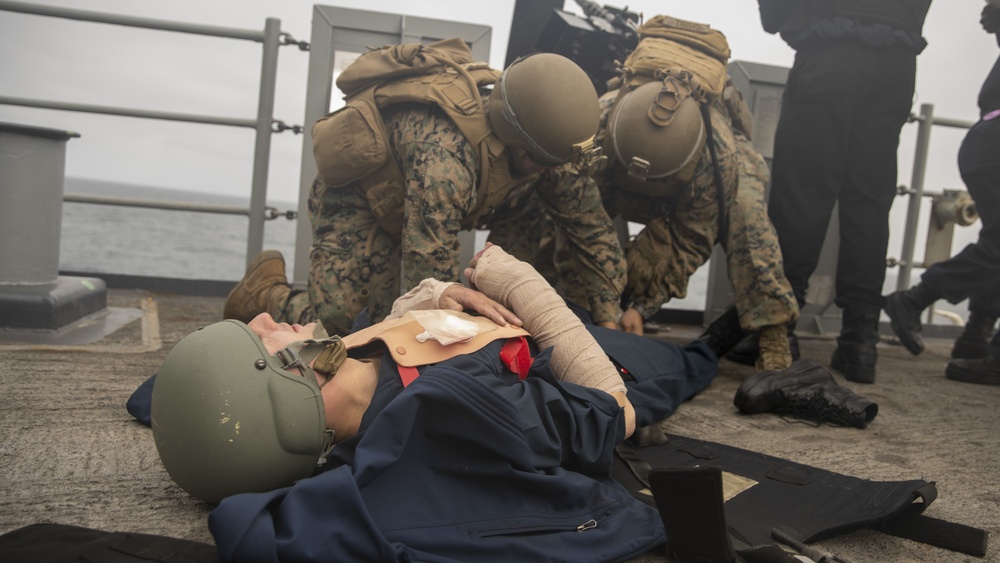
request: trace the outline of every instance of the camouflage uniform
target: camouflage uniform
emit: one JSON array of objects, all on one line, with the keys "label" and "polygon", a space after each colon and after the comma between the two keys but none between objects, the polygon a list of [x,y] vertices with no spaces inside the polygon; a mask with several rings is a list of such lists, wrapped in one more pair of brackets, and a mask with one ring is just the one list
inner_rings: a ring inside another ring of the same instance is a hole
[{"label": "camouflage uniform", "polygon": [[[606,208],[611,216],[621,215],[625,220],[647,225],[630,243],[627,250],[628,276],[626,295],[630,305],[648,317],[673,297],[685,297],[689,277],[709,259],[719,238],[718,198],[712,154],[706,145],[699,159],[693,179],[687,184],[673,178],[664,180],[664,196],[652,197],[612,188],[604,178],[600,186]],[[782,259],[775,232],[768,218],[764,194],[770,179],[769,168],[747,136],[735,126],[725,105],[717,101],[710,108],[715,146],[726,196],[728,235],[722,243],[726,250],[728,271],[742,328],[753,331],[766,327],[786,324],[798,318],[798,306],[783,270]],[[569,248],[555,235],[555,251],[545,237],[546,229],[538,227],[534,257],[519,256],[543,272],[555,267],[560,292],[566,299],[586,306],[589,299],[572,258],[574,248]],[[570,177],[560,180],[581,190],[594,180],[561,170]],[[615,95],[606,94],[602,99],[601,138]]]},{"label": "camouflage uniform", "polygon": [[[423,279],[458,280],[461,271],[459,233],[476,203],[479,163],[473,148],[446,114],[436,106],[402,103],[382,111],[390,146],[403,174],[405,184],[403,229],[398,233],[389,233],[379,227],[360,185],[332,188],[319,181],[314,184],[308,204],[314,239],[310,251],[311,267],[307,291],[293,294],[282,310],[273,312],[281,320],[296,323],[318,318],[330,334],[344,334],[349,331],[356,316],[366,307],[373,323],[381,320],[390,312],[393,301],[404,291],[415,286]],[[620,292],[625,275],[622,249],[613,240],[618,261],[605,278],[619,283],[605,291],[610,294]],[[596,205],[595,216],[580,221],[580,225],[611,230],[611,222],[603,208]],[[532,188],[533,175],[511,187],[511,199],[518,199]],[[576,224],[563,224],[567,229],[576,229]],[[583,229],[581,237],[589,237],[589,231]]]},{"label": "camouflage uniform", "polygon": [[[595,182],[586,177],[582,181],[569,164],[543,173],[521,201],[512,201],[492,214],[487,224],[491,231],[489,239],[517,258],[536,265],[539,271],[561,294],[590,311],[594,323],[617,323],[620,313],[620,295],[625,286],[626,274],[624,258],[612,221],[604,208],[599,188]],[[560,262],[569,262],[559,269],[567,274],[561,277],[553,267],[554,259],[541,259],[542,254],[551,253],[560,250]]]},{"label": "camouflage uniform", "polygon": [[741,326],[748,330],[787,324],[798,318],[798,306],[783,270],[782,259],[775,231],[768,218],[764,193],[771,177],[767,164],[743,132],[735,128],[726,106],[720,101],[710,106],[714,142],[724,188],[728,228],[725,240],[719,241],[719,221],[718,196],[713,160],[708,146],[704,148],[693,178],[689,183],[670,186],[670,193],[663,197],[647,197],[605,187],[606,203],[612,215],[619,213],[627,220],[647,225],[630,243],[627,252],[629,275],[626,293],[638,311],[654,312],[671,298],[685,296],[689,277],[710,258],[714,244],[721,242],[726,252],[729,278],[732,284]]}]

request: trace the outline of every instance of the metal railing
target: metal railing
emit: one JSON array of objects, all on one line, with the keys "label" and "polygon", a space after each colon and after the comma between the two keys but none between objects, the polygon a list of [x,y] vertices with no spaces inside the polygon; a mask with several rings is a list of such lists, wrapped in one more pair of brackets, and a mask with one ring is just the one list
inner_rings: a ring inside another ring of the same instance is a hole
[{"label": "metal railing", "polygon": [[246,260],[248,264],[263,248],[264,222],[282,214],[266,206],[267,185],[272,133],[290,130],[300,134],[302,126],[289,126],[273,117],[276,87],[278,50],[281,45],[295,44],[302,50],[308,50],[308,44],[296,41],[288,34],[280,31],[280,19],[267,18],[263,30],[252,30],[195,24],[96,12],[0,0],[0,10],[35,15],[164,31],[178,32],[262,43],[263,47],[257,115],[252,120],[71,103],[67,102],[37,100],[0,96],[0,104],[151,119],[251,128],[256,131],[249,209],[226,208],[221,206],[179,206],[173,203],[140,201],[109,198],[66,198],[67,201],[139,206],[212,212],[245,214],[249,219]]},{"label": "metal railing", "polygon": [[[257,117],[253,119],[241,119],[37,100],[0,96],[0,104],[206,124],[252,128],[256,130],[256,136],[250,204],[249,208],[70,194],[66,194],[64,201],[215,213],[247,215],[249,219],[246,260],[248,264],[263,248],[264,222],[278,217],[295,218],[295,212],[279,210],[266,206],[267,184],[271,134],[287,130],[301,134],[302,126],[290,126],[273,118],[278,48],[282,45],[296,44],[300,50],[309,50],[308,43],[296,41],[288,34],[280,31],[280,20],[268,17],[263,30],[250,30],[176,22],[0,0],[0,11],[6,11],[165,31],[171,31],[258,42],[264,44]],[[918,124],[910,188],[901,187],[901,192],[909,196],[901,258],[890,262],[900,267],[896,289],[909,289],[913,267],[918,266],[913,260],[922,200],[929,195],[923,191],[931,132],[934,125],[958,128],[970,128],[973,122],[934,117],[933,104],[922,104],[919,115],[911,115],[910,121]]]},{"label": "metal railing", "polygon": [[934,104],[921,104],[920,115],[911,115],[909,122],[918,122],[918,128],[915,146],[915,154],[910,188],[904,191],[909,197],[904,232],[903,244],[899,261],[900,271],[897,280],[897,290],[905,290],[910,288],[912,271],[915,266],[913,258],[922,201],[925,196],[924,184],[932,127],[936,125],[948,127],[969,129],[975,123],[945,118],[934,118]]}]

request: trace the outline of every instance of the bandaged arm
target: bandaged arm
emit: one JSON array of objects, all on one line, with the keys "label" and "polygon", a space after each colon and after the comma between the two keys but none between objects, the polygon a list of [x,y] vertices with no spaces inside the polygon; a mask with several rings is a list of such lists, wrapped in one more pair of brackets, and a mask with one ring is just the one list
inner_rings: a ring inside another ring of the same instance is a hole
[{"label": "bandaged arm", "polygon": [[509,308],[523,320],[524,326],[541,348],[553,348],[550,363],[557,378],[612,394],[625,393],[626,387],[618,371],[579,319],[538,272],[528,264],[509,255],[499,247],[493,246],[486,249],[479,258],[469,277],[475,288]]}]

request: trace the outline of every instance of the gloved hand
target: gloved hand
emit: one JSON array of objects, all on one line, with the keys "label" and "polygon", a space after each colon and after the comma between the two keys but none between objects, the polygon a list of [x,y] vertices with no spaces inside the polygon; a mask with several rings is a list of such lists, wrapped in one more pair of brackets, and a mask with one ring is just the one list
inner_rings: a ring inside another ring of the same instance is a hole
[{"label": "gloved hand", "polygon": [[637,235],[629,245],[626,254],[628,269],[628,278],[625,292],[633,301],[641,299],[657,299],[660,295],[659,288],[668,271],[668,254],[666,250],[670,246],[672,237],[665,221],[661,220],[655,220],[648,223],[644,229]]}]

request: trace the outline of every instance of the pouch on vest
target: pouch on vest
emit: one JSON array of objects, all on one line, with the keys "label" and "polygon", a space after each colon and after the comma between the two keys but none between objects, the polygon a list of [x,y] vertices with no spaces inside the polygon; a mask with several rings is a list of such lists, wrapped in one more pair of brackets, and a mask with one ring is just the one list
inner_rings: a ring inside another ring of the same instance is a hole
[{"label": "pouch on vest", "polygon": [[313,151],[320,177],[330,186],[339,187],[358,181],[383,165],[388,158],[389,150],[383,123],[377,108],[363,100],[358,100],[316,121],[312,128]]}]

